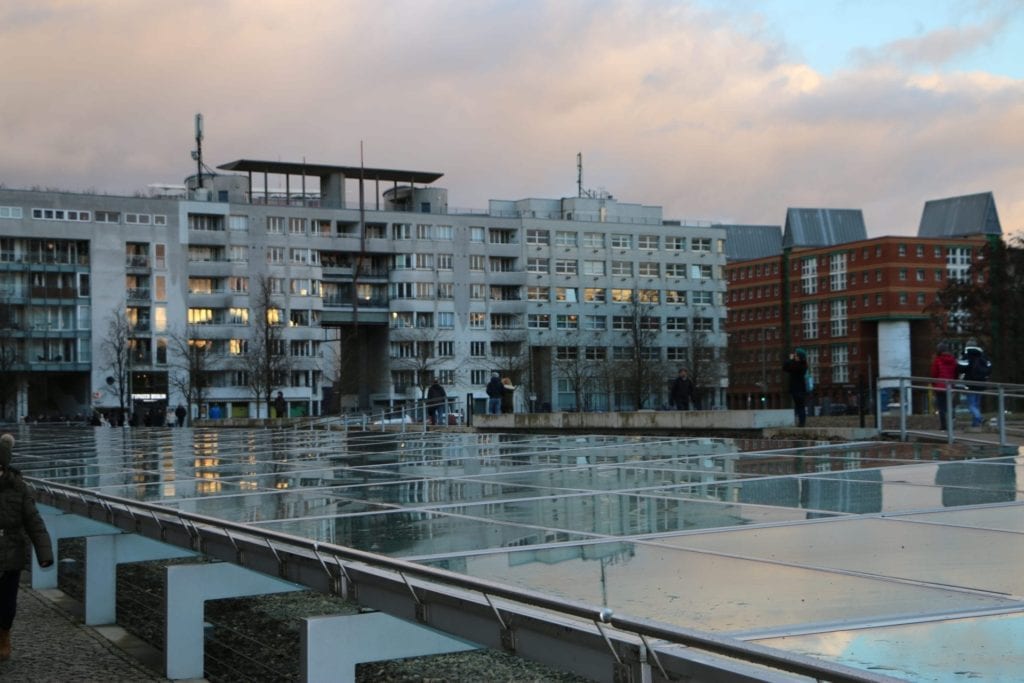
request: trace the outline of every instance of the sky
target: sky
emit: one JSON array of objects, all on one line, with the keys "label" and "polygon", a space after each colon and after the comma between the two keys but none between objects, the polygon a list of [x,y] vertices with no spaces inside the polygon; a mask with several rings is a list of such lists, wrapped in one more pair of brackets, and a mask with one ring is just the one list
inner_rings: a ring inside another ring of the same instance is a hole
[{"label": "sky", "polygon": [[0,138],[0,185],[132,193],[152,183],[181,183],[194,169],[193,115],[204,113],[204,161],[212,167],[242,158],[350,165],[377,167],[441,172],[451,208],[484,209],[489,199],[558,198],[577,194],[577,153],[582,155],[584,188],[607,191],[623,202],[663,206],[665,219],[782,225],[788,207],[862,208],[869,236],[915,234],[925,200],[993,191],[1004,232],[1024,232],[1024,0],[174,0],[35,0],[0,4]]}]

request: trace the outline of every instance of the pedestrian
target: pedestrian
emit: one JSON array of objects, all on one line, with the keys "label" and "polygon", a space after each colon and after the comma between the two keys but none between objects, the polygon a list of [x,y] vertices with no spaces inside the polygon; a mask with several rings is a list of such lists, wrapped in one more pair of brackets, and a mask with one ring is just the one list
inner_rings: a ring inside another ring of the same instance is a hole
[{"label": "pedestrian", "polygon": [[175,410],[175,415],[178,428],[185,426],[185,420],[187,413],[187,411],[183,404],[179,403]]},{"label": "pedestrian", "polygon": [[805,350],[797,347],[784,363],[782,368],[789,376],[789,392],[793,401],[795,418],[798,427],[804,427],[806,423],[806,411],[807,379],[808,364]]},{"label": "pedestrian", "polygon": [[962,378],[968,384],[967,405],[972,417],[972,428],[980,427],[983,421],[981,409],[981,392],[985,387],[975,383],[987,381],[991,375],[992,363],[974,338],[968,340],[958,362],[958,368]]},{"label": "pedestrian", "polygon": [[445,412],[446,393],[438,378],[434,377],[431,384],[428,388],[426,396],[429,415],[432,424],[437,425],[442,425],[445,418]]},{"label": "pedestrian", "polygon": [[274,403],[275,412],[278,419],[284,418],[286,416],[287,408],[287,404],[282,392],[278,390]]},{"label": "pedestrian", "polygon": [[14,438],[11,434],[3,434],[0,438],[0,662],[9,659],[11,655],[10,633],[15,616],[20,575],[29,556],[28,541],[34,547],[39,566],[43,568],[50,568],[54,562],[50,537],[40,514],[19,471],[10,465]]},{"label": "pedestrian", "polygon": [[513,385],[510,378],[506,376],[502,378],[502,384],[501,407],[502,413],[514,413],[514,392],[516,387]]},{"label": "pedestrian", "polygon": [[493,372],[485,390],[488,397],[487,410],[487,414],[501,414],[502,410],[502,397],[504,393],[504,388],[499,375],[497,372]]},{"label": "pedestrian", "polygon": [[681,368],[678,372],[677,376],[673,381],[670,392],[670,400],[676,409],[682,411],[689,410],[691,402],[694,396],[694,383],[689,377],[687,368]]},{"label": "pedestrian", "polygon": [[949,345],[945,342],[940,342],[937,346],[936,353],[933,359],[930,370],[930,376],[937,381],[933,383],[933,390],[938,409],[940,430],[946,430],[951,429],[952,425],[947,419],[947,406],[949,391],[951,384],[949,380],[953,380],[957,377],[958,361],[949,349]]}]

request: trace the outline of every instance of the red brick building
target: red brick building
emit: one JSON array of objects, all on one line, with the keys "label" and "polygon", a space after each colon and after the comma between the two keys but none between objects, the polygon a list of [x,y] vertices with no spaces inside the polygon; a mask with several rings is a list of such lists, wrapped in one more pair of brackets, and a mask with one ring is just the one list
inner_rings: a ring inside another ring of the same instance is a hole
[{"label": "red brick building", "polygon": [[781,366],[786,354],[799,347],[806,350],[815,385],[812,402],[824,413],[853,412],[859,404],[861,390],[870,402],[878,376],[928,376],[936,342],[927,308],[950,277],[964,277],[989,237],[1001,234],[991,193],[927,202],[918,236],[866,237],[860,210],[789,209],[780,247],[775,253],[751,256],[751,251],[772,249],[771,226],[735,226],[727,234],[746,243],[727,248],[726,293],[729,373],[728,407],[735,409],[778,408],[791,406]]}]

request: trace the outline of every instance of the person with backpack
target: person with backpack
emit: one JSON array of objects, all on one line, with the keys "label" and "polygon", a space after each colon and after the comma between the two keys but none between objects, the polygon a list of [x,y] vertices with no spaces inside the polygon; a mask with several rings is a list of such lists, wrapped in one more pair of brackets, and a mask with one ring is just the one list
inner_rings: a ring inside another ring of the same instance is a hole
[{"label": "person with backpack", "polygon": [[976,428],[982,425],[983,421],[981,409],[981,392],[985,389],[976,382],[987,382],[991,374],[991,362],[975,339],[969,339],[958,362],[958,367],[961,377],[968,386],[967,405],[972,417],[971,428]]},{"label": "person with backpack", "polygon": [[808,367],[806,351],[798,347],[783,364],[783,371],[789,375],[789,392],[793,401],[795,418],[798,427],[804,427],[806,423],[806,398],[808,390],[807,380],[808,372]]},{"label": "person with backpack", "polygon": [[488,397],[487,410],[487,414],[501,414],[502,410],[502,400],[505,390],[499,375],[497,372],[493,372],[485,390]]}]

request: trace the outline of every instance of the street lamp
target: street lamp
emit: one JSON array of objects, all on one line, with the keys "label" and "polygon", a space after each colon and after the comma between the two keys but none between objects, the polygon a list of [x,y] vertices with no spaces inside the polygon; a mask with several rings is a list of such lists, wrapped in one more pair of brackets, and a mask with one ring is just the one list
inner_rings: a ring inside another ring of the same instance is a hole
[{"label": "street lamp", "polygon": [[530,412],[532,413],[536,412],[535,408],[535,404],[537,397],[536,393],[529,393],[530,408]]}]

